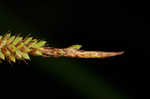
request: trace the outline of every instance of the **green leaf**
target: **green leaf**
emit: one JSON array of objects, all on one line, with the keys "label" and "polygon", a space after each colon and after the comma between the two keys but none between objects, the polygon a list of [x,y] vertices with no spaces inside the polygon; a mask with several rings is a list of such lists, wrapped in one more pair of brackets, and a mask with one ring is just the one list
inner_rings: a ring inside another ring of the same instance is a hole
[{"label": "green leaf", "polygon": [[74,48],[79,50],[82,46],[83,45],[73,45],[69,48]]}]

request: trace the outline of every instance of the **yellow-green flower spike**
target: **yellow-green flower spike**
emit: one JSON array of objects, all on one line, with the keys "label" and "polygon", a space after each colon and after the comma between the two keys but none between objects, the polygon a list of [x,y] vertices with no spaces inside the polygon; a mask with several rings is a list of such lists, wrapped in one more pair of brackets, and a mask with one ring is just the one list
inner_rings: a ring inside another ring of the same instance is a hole
[{"label": "yellow-green flower spike", "polygon": [[7,33],[3,35],[0,35],[0,61],[2,60],[6,60],[10,62],[14,62],[15,64],[16,60],[30,60],[29,54],[35,55],[38,56],[42,56],[43,54],[41,50],[39,49],[42,48],[44,45],[45,47],[46,41],[41,41],[37,39],[33,39],[33,37],[25,37],[25,38],[21,36],[17,35],[19,36],[12,35],[14,36],[11,36],[11,33]]}]

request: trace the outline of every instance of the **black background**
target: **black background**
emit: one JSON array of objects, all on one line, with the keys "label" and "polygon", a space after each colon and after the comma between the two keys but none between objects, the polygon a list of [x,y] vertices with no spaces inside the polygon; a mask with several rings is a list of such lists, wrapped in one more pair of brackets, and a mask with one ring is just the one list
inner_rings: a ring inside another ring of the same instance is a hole
[{"label": "black background", "polygon": [[[145,1],[124,0],[118,1],[120,0],[96,1],[87,1],[83,0],[79,1],[71,0],[56,0],[42,1],[38,0],[34,1],[22,0],[10,0],[12,1],[1,0],[1,4],[6,13],[8,13],[8,24],[0,25],[4,28],[0,31],[5,32],[9,30],[13,32],[37,32],[48,40],[52,43],[54,47],[66,47],[72,44],[81,44],[84,46],[83,49],[88,50],[97,50],[114,51],[118,51],[125,50],[125,54],[114,58],[106,59],[98,60],[100,59],[89,59],[85,60],[83,59],[77,60],[76,58],[74,62],[78,62],[86,68],[98,76],[103,76],[107,82],[109,82],[117,89],[121,90],[121,92],[133,99],[137,98],[139,96],[138,92],[142,93],[149,84],[146,84],[148,77],[148,68],[146,64],[148,60],[149,42],[149,14],[149,3]],[[6,90],[2,92],[11,93],[12,91],[14,95],[22,94],[22,97],[31,95],[34,96],[47,96],[51,98],[53,95],[56,98],[60,96],[70,99],[83,98],[88,99],[88,96],[84,95],[78,91],[67,85],[67,83],[63,82],[61,78],[51,75],[50,79],[47,74],[42,71],[34,69],[34,62],[29,62],[27,65],[22,62],[14,64],[10,64],[5,61],[0,68],[1,78],[0,82],[2,82],[1,86]],[[9,15],[16,16],[17,20],[22,20],[15,23],[16,27],[10,22],[11,18]],[[25,26],[31,27],[28,29],[19,26],[21,22]],[[51,36],[51,40],[47,39]]]}]

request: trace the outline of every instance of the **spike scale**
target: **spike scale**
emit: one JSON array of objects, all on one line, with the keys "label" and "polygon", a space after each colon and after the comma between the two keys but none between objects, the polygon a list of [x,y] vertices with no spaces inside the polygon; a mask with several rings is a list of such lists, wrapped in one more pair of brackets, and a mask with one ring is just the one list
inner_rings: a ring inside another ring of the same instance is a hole
[{"label": "spike scale", "polygon": [[105,58],[114,56],[123,54],[125,52],[112,52],[94,51],[89,51],[81,50],[79,49],[83,46],[79,45],[73,45],[66,48],[59,48],[47,47],[46,45],[46,41],[35,39],[33,37],[29,37],[15,36],[16,35],[11,36],[11,33],[7,33],[3,35],[0,35],[0,61],[3,60],[9,60],[7,61],[16,63],[16,60],[30,60],[29,54],[35,56],[52,57],[50,56],[59,57],[64,56],[64,57],[81,58]]}]

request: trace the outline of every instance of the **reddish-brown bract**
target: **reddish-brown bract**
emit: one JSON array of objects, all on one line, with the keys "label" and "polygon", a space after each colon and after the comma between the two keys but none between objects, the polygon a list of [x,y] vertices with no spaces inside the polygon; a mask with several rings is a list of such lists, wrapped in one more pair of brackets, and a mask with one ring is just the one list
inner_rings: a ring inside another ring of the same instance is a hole
[{"label": "reddish-brown bract", "polygon": [[60,57],[61,56],[76,58],[106,58],[115,56],[120,55],[124,53],[123,51],[119,52],[111,52],[97,51],[90,51],[80,50],[72,47],[71,49],[71,47],[65,48],[55,48],[47,47],[43,47],[44,48],[41,48],[42,53],[43,51],[43,55],[50,56]]}]

